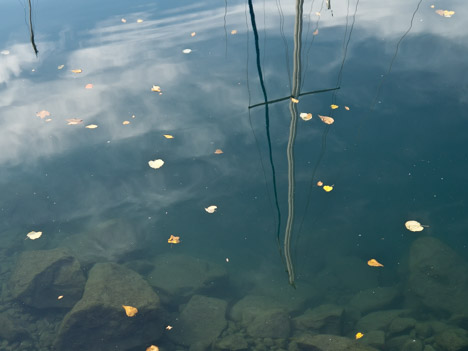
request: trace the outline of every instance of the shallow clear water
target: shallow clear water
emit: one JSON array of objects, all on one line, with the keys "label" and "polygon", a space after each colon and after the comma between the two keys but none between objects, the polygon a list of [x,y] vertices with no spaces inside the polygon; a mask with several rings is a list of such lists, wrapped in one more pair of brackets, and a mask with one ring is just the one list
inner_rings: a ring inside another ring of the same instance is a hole
[{"label": "shallow clear water", "polygon": [[[426,236],[436,238],[452,249],[451,254],[467,258],[466,177],[468,156],[465,145],[468,122],[466,3],[456,0],[441,4],[413,1],[372,2],[367,0],[344,2],[304,2],[302,17],[293,2],[259,1],[250,4],[240,1],[170,1],[32,2],[31,27],[27,0],[1,3],[0,40],[0,209],[3,294],[2,310],[18,316],[32,314],[37,322],[54,315],[58,326],[67,310],[21,310],[21,303],[9,297],[7,284],[18,256],[24,251],[74,248],[86,274],[95,262],[109,261],[135,268],[135,262],[150,262],[160,255],[179,254],[196,257],[223,266],[231,283],[219,287],[213,296],[233,303],[252,293],[275,297],[280,290],[289,299],[305,295],[315,296],[290,312],[293,317],[324,303],[346,304],[358,291],[371,288],[375,270],[365,263],[373,257],[383,264],[376,280],[378,286],[400,286],[406,284],[410,248],[416,239]],[[426,226],[422,232],[411,232],[404,227],[407,220],[415,220]],[[23,349],[34,350],[42,348],[32,330],[32,341]],[[163,338],[155,341],[170,350],[177,343]],[[158,159],[165,161],[160,169],[152,169],[147,162]],[[32,231],[42,231],[42,237],[32,241],[25,236]],[[353,279],[349,262],[362,262]],[[295,214],[291,232],[286,231],[287,217]],[[436,13],[439,9],[456,11],[450,18]],[[103,222],[121,220],[111,229],[103,229]],[[180,244],[168,244],[169,235],[180,236]],[[324,124],[318,115],[333,117],[334,124]],[[165,305],[170,314],[177,312],[178,303]],[[319,181],[334,188],[327,192],[315,184]],[[298,114],[311,113],[314,118],[305,122]],[[10,340],[4,347],[18,347],[19,340]],[[297,122],[295,138],[290,128],[292,118]],[[204,209],[211,205],[218,206],[212,215]],[[31,40],[31,28],[38,52],[36,56]],[[78,124],[67,125],[67,119],[78,119]],[[44,110],[50,113],[42,118],[36,114]],[[292,260],[286,273],[288,252]],[[396,307],[409,306],[406,300]],[[159,85],[161,93],[151,89]]]}]

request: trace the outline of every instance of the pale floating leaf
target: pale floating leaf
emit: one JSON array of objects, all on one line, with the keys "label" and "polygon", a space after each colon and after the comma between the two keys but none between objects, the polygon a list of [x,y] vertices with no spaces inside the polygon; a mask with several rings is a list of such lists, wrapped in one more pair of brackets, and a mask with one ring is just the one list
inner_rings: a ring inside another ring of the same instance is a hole
[{"label": "pale floating leaf", "polygon": [[325,184],[321,181],[318,181],[317,184],[317,186],[321,187]]},{"label": "pale floating leaf", "polygon": [[423,230],[424,228],[424,226],[419,223],[420,222],[414,220],[410,220],[410,221],[405,222],[405,227],[410,231],[415,232],[419,232]]},{"label": "pale floating leaf", "polygon": [[126,23],[128,21],[124,18],[122,18],[121,21],[122,23]]},{"label": "pale floating leaf", "polygon": [[76,73],[77,74],[82,73],[82,69],[72,69],[71,71],[72,73]]},{"label": "pale floating leaf", "polygon": [[333,104],[329,106],[333,109],[337,109],[339,106],[335,104]]},{"label": "pale floating leaf", "polygon": [[158,169],[164,165],[164,161],[161,159],[157,159],[155,160],[150,160],[148,163],[150,167],[154,169]]},{"label": "pale floating leaf", "polygon": [[232,30],[231,33],[231,35],[233,35],[237,34],[237,30]]},{"label": "pale floating leaf", "polygon": [[46,120],[45,118],[45,122],[50,122],[53,120],[51,118],[47,118]]},{"label": "pale floating leaf", "polygon": [[185,48],[182,52],[185,54],[188,54],[192,52],[192,50],[188,48],[186,50]]},{"label": "pale floating leaf", "polygon": [[175,244],[181,243],[180,242],[180,237],[178,236],[171,235],[169,239],[168,238],[168,243]]},{"label": "pale floating leaf", "polygon": [[300,117],[305,121],[311,120],[312,118],[312,114],[310,113],[300,113]]},{"label": "pale floating leaf", "polygon": [[438,9],[438,10],[434,11],[441,16],[448,18],[453,17],[451,16],[455,14],[455,12],[453,11],[445,10]]},{"label": "pale floating leaf", "polygon": [[167,139],[172,139],[175,137],[173,136],[168,134],[164,134],[166,135],[162,135]]},{"label": "pale floating leaf", "polygon": [[191,38],[192,37],[196,36],[196,32],[192,32],[191,34]]},{"label": "pale floating leaf", "polygon": [[84,121],[81,119],[76,118],[72,118],[70,119],[66,119],[68,125],[77,125],[82,123]]},{"label": "pale floating leaf", "polygon": [[161,90],[160,86],[154,85],[153,85],[151,89],[152,92],[161,92]]},{"label": "pale floating leaf", "polygon": [[223,154],[223,151],[221,149],[217,149],[213,152],[216,154]]},{"label": "pale floating leaf", "polygon": [[90,125],[86,125],[85,128],[91,129],[95,129],[98,128],[98,125],[94,124],[88,124]]},{"label": "pale floating leaf", "polygon": [[298,103],[300,101],[298,99],[291,97],[291,101],[294,103]]},{"label": "pale floating leaf", "polygon": [[313,33],[314,36],[318,35],[319,31],[317,28]]},{"label": "pale floating leaf", "polygon": [[124,125],[129,125],[130,123],[130,121],[126,120],[121,123]]},{"label": "pale floating leaf", "polygon": [[365,335],[363,333],[359,332],[355,334],[355,339],[357,340],[363,337]]},{"label": "pale floating leaf", "polygon": [[213,213],[217,210],[217,206],[213,205],[211,206],[210,206],[206,208],[205,207],[205,211],[209,213]]},{"label": "pale floating leaf", "polygon": [[132,306],[130,306],[122,305],[123,309],[124,307],[125,312],[128,317],[133,317],[138,313],[138,309]]},{"label": "pale floating leaf", "polygon": [[42,236],[42,232],[41,232],[32,231],[27,234],[28,239],[35,240],[41,237]]},{"label": "pale floating leaf", "polygon": [[159,347],[155,346],[156,345],[152,345],[150,346],[145,350],[148,351],[158,351],[160,350]]},{"label": "pale floating leaf", "polygon": [[165,329],[167,330],[171,330],[174,328],[170,325],[167,325]]},{"label": "pale floating leaf", "polygon": [[374,259],[370,259],[367,263],[369,266],[376,267],[384,267],[383,264],[379,263],[378,261]]},{"label": "pale floating leaf", "polygon": [[62,65],[60,65],[56,68],[60,70],[64,68],[64,67],[63,63]]},{"label": "pale floating leaf", "polygon": [[45,110],[42,110],[38,112],[37,111],[36,116],[42,118],[40,119],[44,119],[46,117],[50,116],[50,112]]},{"label": "pale floating leaf", "polygon": [[59,300],[63,299],[63,297],[65,296],[61,295],[56,298]]},{"label": "pale floating leaf", "polygon": [[331,117],[318,115],[320,119],[321,119],[323,123],[328,124],[329,124],[329,125],[334,123],[334,119]]},{"label": "pale floating leaf", "polygon": [[351,109],[347,106],[344,106],[344,108],[348,111]]},{"label": "pale floating leaf", "polygon": [[85,89],[92,89],[93,88],[93,84],[89,83],[85,86]]},{"label": "pale floating leaf", "polygon": [[10,51],[8,50],[2,50],[0,53],[0,54],[5,55],[9,55],[10,53]]},{"label": "pale floating leaf", "polygon": [[142,19],[137,19],[137,23],[141,23],[145,21]]}]

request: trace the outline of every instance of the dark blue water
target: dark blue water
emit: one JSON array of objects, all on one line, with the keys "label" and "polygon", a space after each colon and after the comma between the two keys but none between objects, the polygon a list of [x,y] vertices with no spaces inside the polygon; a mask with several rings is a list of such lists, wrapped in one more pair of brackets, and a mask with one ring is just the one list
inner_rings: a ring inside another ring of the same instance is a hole
[{"label": "dark blue water", "polygon": [[[169,2],[91,1],[66,3],[18,0],[0,5],[0,190],[1,320],[19,333],[0,333],[1,350],[44,350],[55,349],[140,350],[154,344],[165,350],[228,350],[227,340],[235,339],[239,350],[301,350],[305,349],[340,350],[345,346],[324,346],[310,338],[330,335],[345,337],[342,342],[389,350],[409,350],[408,340],[436,350],[448,350],[447,335],[457,334],[460,350],[468,346],[467,311],[458,305],[468,294],[466,179],[468,117],[466,3],[455,0],[440,4],[421,1],[359,2],[305,2],[300,17],[295,2],[261,1],[251,3],[239,1]],[[94,264],[112,262],[135,273],[161,300],[155,330],[132,338],[106,324],[113,320],[122,327],[129,320],[120,305],[132,305],[132,301],[115,301],[115,296],[129,296],[130,292],[113,291],[113,296],[90,303],[91,280]],[[42,306],[36,301],[64,290],[58,278],[71,272],[56,272],[65,263],[45,264],[56,248],[66,248],[83,273],[83,282],[75,285],[83,299],[64,307],[55,302]],[[202,336],[189,321],[217,320],[187,307],[195,294],[228,304],[212,336]],[[194,267],[193,259],[223,271],[219,280],[203,272],[203,284],[172,290],[167,286],[190,280],[183,267]],[[82,316],[68,326],[67,319],[85,300],[108,319],[94,324]],[[382,287],[392,289],[394,297],[365,308],[357,303],[361,295]],[[391,310],[400,310],[397,319],[372,329],[362,321],[371,314]],[[285,325],[269,313],[277,308],[284,312],[291,327],[286,332],[270,327],[274,335],[257,331],[256,324]],[[157,268],[172,257],[181,258],[165,283],[158,283]],[[272,303],[265,306],[252,303],[239,316],[239,302],[254,296]],[[407,220],[416,220],[425,226],[422,232],[411,232],[404,227]],[[46,268],[26,256],[39,250]],[[326,317],[309,317],[307,310],[321,307]],[[97,331],[87,344],[80,344],[88,329]],[[153,170],[147,162],[164,159],[163,167]],[[377,269],[366,265],[371,257],[385,265]],[[32,231],[44,232],[36,241],[25,236]],[[333,117],[334,124],[323,124],[318,115]],[[14,291],[21,283],[30,286],[22,295]],[[316,185],[318,181],[334,187],[329,193]],[[292,231],[286,232],[287,218],[294,215]],[[181,237],[178,244],[167,243],[170,234]],[[305,327],[300,318],[321,320]],[[310,121],[301,120],[299,113],[313,113]],[[297,122],[295,138],[290,132],[291,119]],[[174,325],[176,336],[168,335],[167,325]],[[204,211],[210,205],[218,206],[215,214]],[[411,325],[404,328],[390,327],[392,322]],[[41,118],[35,115],[44,109],[51,115]],[[452,305],[436,305],[441,300],[453,300]],[[67,125],[67,119],[79,119],[78,125]],[[357,331],[365,332],[362,339],[354,341]],[[421,333],[422,326],[430,325],[430,331]],[[22,273],[37,269],[30,278]],[[159,85],[162,94],[150,90]]]}]

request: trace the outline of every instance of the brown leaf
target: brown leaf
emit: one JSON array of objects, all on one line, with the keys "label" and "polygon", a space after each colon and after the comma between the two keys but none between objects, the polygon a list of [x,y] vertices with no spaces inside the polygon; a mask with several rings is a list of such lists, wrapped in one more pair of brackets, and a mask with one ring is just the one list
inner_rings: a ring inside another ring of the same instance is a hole
[{"label": "brown leaf", "polygon": [[138,309],[134,307],[130,306],[122,305],[123,309],[124,307],[125,312],[128,317],[132,317],[136,315],[138,313]]},{"label": "brown leaf", "polygon": [[77,125],[82,123],[84,121],[81,119],[76,118],[72,118],[70,119],[66,119],[68,125]]},{"label": "brown leaf", "polygon": [[50,116],[50,112],[49,112],[45,110],[42,110],[38,112],[37,111],[36,116],[41,118],[42,119],[46,118],[44,117]]},{"label": "brown leaf", "polygon": [[180,242],[180,237],[178,236],[171,235],[169,239],[168,238],[168,243],[175,244],[181,243]]},{"label": "brown leaf", "polygon": [[331,117],[318,115],[321,120],[326,124],[330,124],[329,125],[334,123],[334,119]]},{"label": "brown leaf", "polygon": [[376,260],[375,259],[371,259],[366,263],[370,266],[375,267],[383,267],[383,265]]}]

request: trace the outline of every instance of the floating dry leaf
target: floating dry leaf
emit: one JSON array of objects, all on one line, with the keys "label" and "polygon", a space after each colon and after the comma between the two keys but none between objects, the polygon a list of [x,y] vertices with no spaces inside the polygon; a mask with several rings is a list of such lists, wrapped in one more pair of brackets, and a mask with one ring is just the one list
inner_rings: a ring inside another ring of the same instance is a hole
[{"label": "floating dry leaf", "polygon": [[329,125],[334,123],[334,119],[331,117],[318,115],[321,120],[326,124],[330,124]]},{"label": "floating dry leaf", "polygon": [[323,182],[322,181],[318,181],[317,184],[317,186],[321,187],[322,185],[323,187]]},{"label": "floating dry leaf", "polygon": [[319,31],[317,28],[313,33],[314,37],[316,35],[318,35]]},{"label": "floating dry leaf", "polygon": [[298,103],[300,101],[298,99],[291,97],[291,101],[294,103]]},{"label": "floating dry leaf", "polygon": [[143,21],[143,19],[137,19],[137,23],[142,23]]},{"label": "floating dry leaf", "polygon": [[46,120],[45,118],[45,122],[49,122],[53,120],[51,118],[47,118]]},{"label": "floating dry leaf", "polygon": [[435,5],[430,5],[430,8],[435,8]]},{"label": "floating dry leaf", "polygon": [[27,234],[28,239],[35,240],[41,237],[42,236],[42,232],[41,232],[32,231]]},{"label": "floating dry leaf", "polygon": [[170,330],[174,328],[170,325],[167,325],[165,329],[168,330]]},{"label": "floating dry leaf", "polygon": [[237,30],[232,30],[231,33],[231,35],[233,35],[237,34]]},{"label": "floating dry leaf", "polygon": [[161,92],[161,90],[160,86],[154,85],[153,85],[151,89],[152,92]]},{"label": "floating dry leaf", "polygon": [[132,306],[130,306],[122,305],[123,309],[124,307],[125,312],[128,317],[132,317],[136,315],[138,313],[138,309]]},{"label": "floating dry leaf", "polygon": [[453,17],[451,16],[455,14],[455,12],[453,11],[445,10],[438,9],[438,10],[434,11],[441,16],[448,18]]},{"label": "floating dry leaf", "polygon": [[414,220],[410,220],[405,223],[405,227],[410,231],[415,232],[419,232],[423,230],[424,228],[424,226],[419,223],[420,222]]},{"label": "floating dry leaf", "polygon": [[168,134],[164,134],[166,135],[162,135],[167,139],[172,139],[175,137],[173,136]]},{"label": "floating dry leaf", "polygon": [[188,54],[192,52],[192,50],[188,48],[186,50],[185,48],[182,52],[185,54]]},{"label": "floating dry leaf", "polygon": [[223,151],[221,149],[217,149],[213,152],[216,154],[223,154]]},{"label": "floating dry leaf", "polygon": [[310,113],[300,113],[300,117],[305,121],[311,120],[312,118],[312,114]]},{"label": "floating dry leaf", "polygon": [[74,118],[69,118],[71,119],[66,119],[68,125],[77,125],[82,123],[83,121],[82,119]]},{"label": "floating dry leaf", "polygon": [[327,192],[329,192],[333,190],[333,186],[325,185],[324,187],[323,185],[323,190]]},{"label": "floating dry leaf", "polygon": [[98,125],[94,124],[90,124],[84,127],[90,129],[94,129],[98,128]]},{"label": "floating dry leaf", "polygon": [[61,295],[56,298],[59,300],[63,299],[63,297],[65,296]]},{"label": "floating dry leaf", "polygon": [[45,110],[42,110],[38,112],[37,111],[36,116],[42,118],[40,119],[44,119],[46,117],[50,116],[50,112],[49,112]]},{"label": "floating dry leaf", "polygon": [[130,123],[130,121],[126,120],[121,123],[124,125],[129,125]]},{"label": "floating dry leaf", "polygon": [[321,16],[321,13],[319,12],[314,13],[318,16]]},{"label": "floating dry leaf", "polygon": [[78,73],[76,74],[81,73],[82,73],[82,69],[72,69],[71,72],[74,73]]},{"label": "floating dry leaf", "polygon": [[333,109],[337,109],[339,106],[334,104],[333,103],[330,107]]},{"label": "floating dry leaf", "polygon": [[347,106],[344,106],[344,108],[348,111],[351,109]]},{"label": "floating dry leaf", "polygon": [[64,67],[63,63],[62,65],[60,65],[56,68],[60,70],[64,68]]},{"label": "floating dry leaf", "polygon": [[376,260],[375,259],[371,259],[366,263],[370,266],[375,267],[384,267],[383,265]]},{"label": "floating dry leaf", "polygon": [[180,237],[178,236],[171,235],[169,239],[168,238],[168,243],[175,244],[181,243],[180,242]]},{"label": "floating dry leaf", "polygon": [[356,332],[355,338],[356,340],[361,338],[365,335],[363,333],[359,332],[357,334]]},{"label": "floating dry leaf", "polygon": [[154,169],[158,169],[164,165],[164,161],[161,159],[157,159],[155,160],[150,160],[148,163],[150,167]]},{"label": "floating dry leaf", "polygon": [[196,36],[196,32],[192,32],[191,34],[191,38],[192,37]]},{"label": "floating dry leaf", "polygon": [[156,345],[152,345],[150,346],[145,350],[148,351],[159,351],[159,347],[155,346]]},{"label": "floating dry leaf", "polygon": [[86,85],[85,88],[86,89],[92,89],[93,88],[93,84],[90,83]]},{"label": "floating dry leaf", "polygon": [[217,210],[217,206],[213,205],[211,206],[210,206],[206,208],[205,207],[205,211],[209,213],[213,213]]},{"label": "floating dry leaf", "polygon": [[122,23],[126,23],[128,21],[124,18],[122,18],[121,21]]},{"label": "floating dry leaf", "polygon": [[10,53],[10,51],[8,50],[2,50],[0,53],[0,54],[5,55],[9,55]]}]

